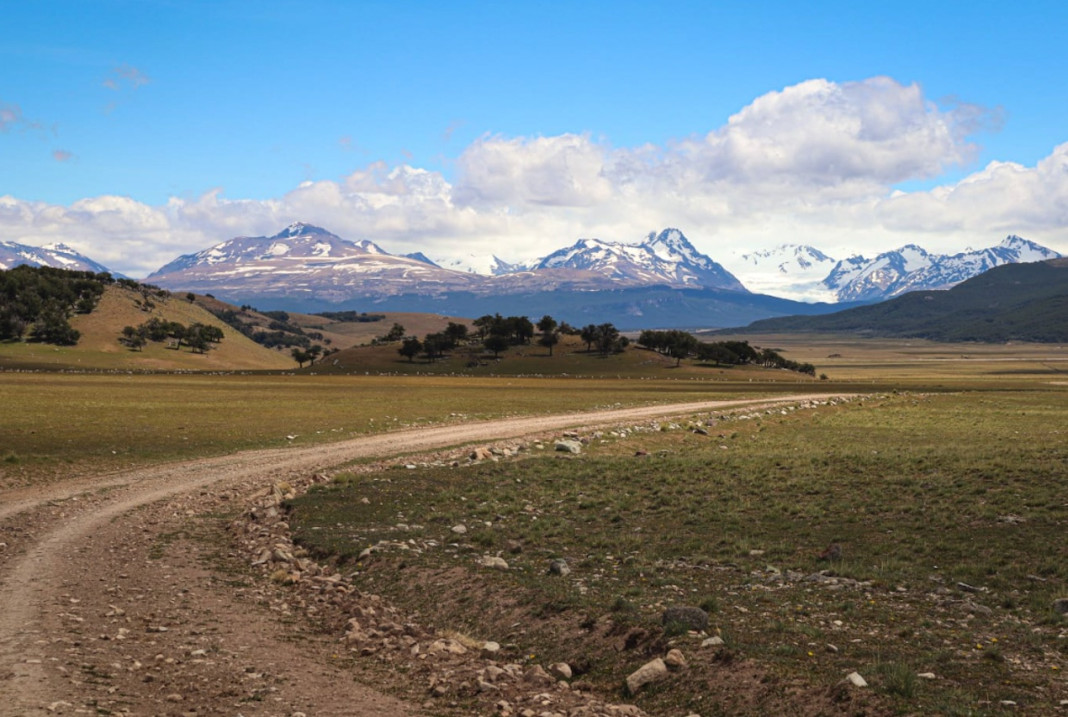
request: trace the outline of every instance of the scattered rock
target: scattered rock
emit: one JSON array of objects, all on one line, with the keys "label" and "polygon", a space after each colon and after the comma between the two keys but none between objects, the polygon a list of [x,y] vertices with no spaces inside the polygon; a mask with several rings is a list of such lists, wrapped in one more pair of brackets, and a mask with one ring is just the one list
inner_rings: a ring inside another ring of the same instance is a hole
[{"label": "scattered rock", "polygon": [[569,575],[571,571],[566,561],[562,559],[555,559],[549,562],[548,573],[554,575],[564,576]]},{"label": "scattered rock", "polygon": [[522,553],[523,549],[522,543],[516,540],[508,540],[506,544],[507,551],[512,554],[517,554]]},{"label": "scattered rock", "polygon": [[553,685],[556,681],[544,668],[539,665],[532,665],[524,674],[524,680],[529,683],[536,685],[547,686]]},{"label": "scattered rock", "polygon": [[725,644],[724,640],[719,636],[713,636],[702,640],[701,647],[705,648],[712,647],[721,646]]},{"label": "scattered rock", "polygon": [[931,672],[925,672],[923,673],[918,673],[917,676],[918,678],[928,680],[932,680],[936,679],[935,673]]},{"label": "scattered rock", "polygon": [[1068,615],[1068,598],[1059,598],[1053,601],[1052,606],[1053,610],[1059,614],[1064,615]]},{"label": "scattered rock", "polygon": [[486,659],[494,659],[500,654],[501,647],[498,642],[490,641],[486,641],[481,648],[481,656]]},{"label": "scattered rock", "polygon": [[464,524],[457,524],[450,529],[452,533],[459,535],[463,535],[467,533],[468,529]]},{"label": "scattered rock", "polygon": [[668,674],[668,668],[663,659],[656,658],[641,667],[626,678],[626,686],[627,690],[630,695],[635,695],[641,688],[650,683],[663,678]]},{"label": "scattered rock", "polygon": [[702,631],[708,627],[709,619],[708,613],[701,608],[689,606],[674,606],[666,609],[662,615],[662,625],[666,627],[673,625],[681,627],[687,630]]},{"label": "scattered rock", "polygon": [[480,564],[488,568],[502,570],[509,570],[509,565],[503,558],[495,556],[483,556],[480,560]]},{"label": "scattered rock", "polygon": [[866,687],[869,685],[866,681],[859,673],[854,671],[847,675],[845,679],[850,683],[857,687]]},{"label": "scattered rock", "polygon": [[834,562],[841,560],[842,556],[842,547],[838,544],[831,544],[818,556],[818,560]]},{"label": "scattered rock", "polygon": [[582,445],[580,441],[573,439],[563,439],[555,442],[555,450],[558,452],[565,452],[574,454],[578,454],[582,452]]},{"label": "scattered rock", "polygon": [[685,668],[688,664],[681,650],[676,648],[670,650],[664,659],[665,663],[669,669],[674,670]]},{"label": "scattered rock", "polygon": [[549,671],[550,674],[560,680],[572,680],[573,672],[569,664],[565,662],[558,662],[550,666]]}]

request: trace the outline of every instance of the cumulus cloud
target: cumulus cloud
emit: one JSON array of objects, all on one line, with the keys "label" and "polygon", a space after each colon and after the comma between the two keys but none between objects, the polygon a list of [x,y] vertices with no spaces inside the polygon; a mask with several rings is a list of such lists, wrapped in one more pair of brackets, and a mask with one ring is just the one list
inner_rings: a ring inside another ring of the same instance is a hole
[{"label": "cumulus cloud", "polygon": [[613,192],[611,182],[602,174],[606,164],[608,150],[583,135],[564,134],[556,137],[520,138],[483,137],[467,148],[457,160],[459,179],[455,192],[457,202],[462,205],[519,207],[529,205],[575,207],[589,206],[609,200]]},{"label": "cumulus cloud", "polygon": [[305,181],[282,196],[264,200],[229,198],[218,188],[196,198],[175,198],[156,208],[122,197],[94,197],[63,207],[0,197],[0,233],[30,243],[63,240],[119,271],[142,277],[180,254],[196,251],[237,235],[270,235],[296,219],[318,224],[348,239],[373,239],[395,254],[420,250],[435,258],[496,254],[507,260],[536,258],[584,236],[629,241],[667,226],[681,227],[699,248],[725,263],[732,254],[787,243],[809,243],[840,258],[854,252],[873,253],[915,242],[939,251],[993,243],[1012,231],[1068,253],[1068,143],[1032,167],[1006,162],[991,163],[958,182],[919,192],[894,192],[894,185],[905,180],[936,177],[948,168],[966,166],[977,156],[971,133],[998,120],[997,113],[957,102],[942,107],[924,97],[921,87],[881,77],[850,83],[811,80],[759,97],[716,129],[659,146],[617,147],[584,133],[532,138],[485,135],[466,147],[455,160],[454,178],[418,167],[378,162],[359,168],[341,180]]}]

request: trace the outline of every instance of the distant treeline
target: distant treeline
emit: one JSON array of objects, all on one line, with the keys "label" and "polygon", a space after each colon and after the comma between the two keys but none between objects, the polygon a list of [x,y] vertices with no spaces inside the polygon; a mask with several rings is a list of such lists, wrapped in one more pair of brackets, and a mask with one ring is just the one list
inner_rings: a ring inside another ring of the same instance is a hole
[{"label": "distant treeline", "polygon": [[120,343],[134,350],[141,350],[148,341],[159,342],[169,341],[175,350],[180,350],[183,344],[190,347],[194,353],[206,353],[213,345],[223,341],[224,332],[219,327],[196,323],[186,326],[178,322],[167,321],[154,317],[138,326],[125,326],[119,339]]},{"label": "distant treeline", "polygon": [[27,340],[58,345],[76,345],[81,334],[70,326],[69,318],[76,313],[88,314],[96,307],[107,285],[114,283],[114,279],[110,274],[21,265],[8,270],[0,271],[0,340]]},{"label": "distant treeline", "polygon": [[[250,305],[243,305],[240,310],[226,309],[209,309],[215,316],[253,341],[268,348],[291,348],[310,349],[315,341],[324,341],[323,333],[313,331],[308,332],[298,325],[290,321],[290,315],[284,311],[272,311],[258,312]],[[269,325],[265,328],[257,323],[252,311],[270,319]]]},{"label": "distant treeline", "polygon": [[641,332],[637,341],[639,345],[676,359],[676,366],[684,358],[692,357],[699,361],[713,363],[717,365],[758,365],[769,368],[778,368],[815,376],[816,372],[815,366],[809,363],[801,363],[787,359],[772,349],[753,347],[746,341],[702,342],[691,334],[678,330],[658,331],[649,330]]},{"label": "distant treeline", "polygon": [[350,322],[369,323],[381,321],[387,317],[383,314],[369,314],[365,312],[347,311],[341,311],[337,312],[319,312],[314,315],[341,322]]}]

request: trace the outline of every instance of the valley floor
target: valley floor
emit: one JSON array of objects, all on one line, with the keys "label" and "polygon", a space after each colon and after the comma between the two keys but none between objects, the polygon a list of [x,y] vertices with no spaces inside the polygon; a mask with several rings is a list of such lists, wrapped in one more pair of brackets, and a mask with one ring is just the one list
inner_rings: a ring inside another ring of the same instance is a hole
[{"label": "valley floor", "polygon": [[[449,447],[678,414],[822,398],[811,395],[692,403],[462,424],[385,433],[317,446],[244,452],[4,491],[0,497],[0,710],[5,714],[341,715],[346,714],[407,715],[424,711],[423,700],[393,698],[375,686],[397,680],[338,646],[338,634],[322,622],[342,608],[362,609],[381,604],[374,597],[337,586],[331,575],[321,575],[322,598],[310,601],[271,582],[252,577],[238,537],[257,534],[255,528],[235,528],[248,514],[250,503],[271,497],[272,487],[306,484],[312,475],[350,462],[420,454]],[[574,714],[639,714],[636,709],[605,704],[587,695],[531,683],[528,698],[550,691],[558,709]],[[404,627],[417,640],[430,637],[425,628]],[[427,685],[418,685],[411,694],[427,695]],[[265,526],[261,539],[275,538]]]}]

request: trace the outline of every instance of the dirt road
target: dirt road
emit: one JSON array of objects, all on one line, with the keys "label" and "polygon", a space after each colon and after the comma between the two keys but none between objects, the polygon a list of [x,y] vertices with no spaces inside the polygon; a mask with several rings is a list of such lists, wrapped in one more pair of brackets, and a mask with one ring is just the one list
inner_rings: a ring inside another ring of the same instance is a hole
[{"label": "dirt road", "polygon": [[563,429],[621,424],[653,417],[832,398],[811,395],[731,401],[715,401],[471,423],[400,431],[310,447],[251,451],[0,493],[0,715],[71,714],[292,715],[337,714],[409,715],[419,713],[419,706],[403,703],[356,682],[338,661],[329,640],[296,633],[288,619],[289,608],[225,571],[227,548],[206,527],[208,514],[266,485],[360,459],[411,455],[451,446],[544,434]]}]

